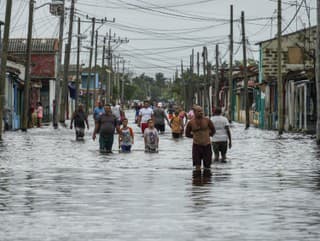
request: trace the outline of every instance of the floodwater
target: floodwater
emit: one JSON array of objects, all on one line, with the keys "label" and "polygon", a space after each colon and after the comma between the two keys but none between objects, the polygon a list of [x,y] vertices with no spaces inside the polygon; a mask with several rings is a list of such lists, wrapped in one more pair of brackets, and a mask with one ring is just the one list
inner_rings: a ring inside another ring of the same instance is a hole
[{"label": "floodwater", "polygon": [[320,240],[320,152],[313,137],[299,134],[285,134],[279,139],[276,132],[251,128],[245,131],[243,125],[234,124],[232,128],[233,146],[228,153],[228,163],[214,163],[210,172],[194,173],[192,168],[191,153],[192,140],[186,138],[176,141],[172,139],[169,131],[160,137],[159,154],[147,154],[143,152],[143,142],[141,134],[133,121],[133,111],[128,111],[130,124],[136,132],[132,154],[119,153],[115,141],[113,154],[100,154],[98,150],[98,141],[91,140],[92,124],[83,142],[76,142],[73,130],[62,128],[54,131],[51,126],[32,129],[26,133],[18,132],[5,132],[3,141],[0,145],[0,241],[42,241],[46,240],[69,241],[89,241],[111,240],[115,241],[144,240],[170,241],[223,240],[260,240],[267,241]]}]

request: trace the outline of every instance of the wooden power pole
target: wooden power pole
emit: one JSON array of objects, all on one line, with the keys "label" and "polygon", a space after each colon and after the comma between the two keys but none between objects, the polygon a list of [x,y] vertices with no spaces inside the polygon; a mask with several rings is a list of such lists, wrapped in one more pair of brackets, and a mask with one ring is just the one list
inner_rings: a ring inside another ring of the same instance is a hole
[{"label": "wooden power pole", "polygon": [[61,109],[60,116],[60,122],[64,124],[67,111],[68,111],[68,84],[69,68],[70,56],[72,40],[73,26],[74,11],[75,5],[75,0],[71,0],[70,18],[69,22],[68,41],[68,45],[67,43],[65,53],[64,60],[64,76],[62,85],[61,102],[60,111]]},{"label": "wooden power pole", "polygon": [[214,87],[214,108],[217,109],[215,108],[219,107],[219,46],[217,43],[216,48],[216,73]]},{"label": "wooden power pole", "polygon": [[77,43],[77,53],[76,74],[76,91],[75,106],[76,110],[77,110],[79,103],[79,88],[81,79],[80,76],[80,51],[81,45],[80,47],[81,41],[80,42],[81,36],[81,21],[79,16],[78,19],[78,26]]},{"label": "wooden power pole", "polygon": [[104,36],[103,43],[102,60],[101,67],[102,65],[102,79],[105,86],[105,91],[103,99],[104,99],[104,103],[106,103],[107,97],[106,99],[107,95],[107,91],[108,91],[107,87],[106,74],[105,63],[105,59],[106,43],[106,36]]},{"label": "wooden power pole", "polygon": [[229,61],[229,72],[228,81],[229,89],[229,93],[228,97],[229,97],[228,103],[228,107],[229,121],[232,121],[233,119],[233,107],[232,103],[233,95],[233,5],[230,5],[230,39],[229,54],[230,52]]},{"label": "wooden power pole", "polygon": [[26,56],[25,75],[24,96],[24,106],[22,122],[22,131],[27,131],[28,125],[29,115],[30,105],[29,107],[30,97],[30,70],[31,60],[32,40],[32,30],[33,20],[34,4],[34,0],[30,0],[29,6],[29,10],[28,31],[27,41],[26,52]]},{"label": "wooden power pole", "polygon": [[4,93],[6,77],[6,76],[7,54],[8,50],[10,24],[12,7],[12,0],[7,0],[6,7],[5,23],[4,28],[4,35],[2,45],[2,50],[0,76],[0,140],[3,140],[2,136],[3,126],[2,122],[3,118],[4,100],[5,93]]},{"label": "wooden power pole", "polygon": [[[89,68],[87,80],[86,97],[86,111],[87,115],[89,113],[90,101],[90,97],[89,88],[91,80],[91,76],[92,60],[94,40],[95,28],[95,18],[92,18],[92,22],[91,39],[90,49],[89,62]],[[95,77],[94,80],[95,82]]]},{"label": "wooden power pole", "polygon": [[277,81],[278,101],[278,131],[279,135],[282,135],[284,130],[284,122],[283,97],[283,93],[282,72],[282,52],[281,48],[282,48],[281,42],[282,22],[282,17],[281,0],[278,0],[278,7],[277,26],[278,30],[277,39],[277,64],[278,68],[277,69],[277,75],[278,83]]},{"label": "wooden power pole", "polygon": [[62,59],[63,39],[64,26],[64,22],[65,14],[64,16],[65,10],[64,5],[65,1],[63,0],[63,5],[60,17],[59,24],[59,50],[57,58],[57,71],[55,87],[55,104],[53,114],[53,124],[54,128],[58,128],[58,124],[60,109],[61,89],[61,80],[62,72],[61,74]]},{"label": "wooden power pole", "polygon": [[250,127],[249,105],[248,92],[248,81],[247,64],[246,45],[245,26],[245,22],[244,11],[242,11],[241,14],[242,35],[243,54],[243,61],[244,85],[244,91],[245,109],[245,127],[246,129]]},{"label": "wooden power pole", "polygon": [[95,107],[96,99],[96,80],[97,70],[97,66],[98,50],[98,30],[96,30],[95,43],[95,55],[94,70],[94,74],[95,78],[94,76],[93,95],[93,104]]},{"label": "wooden power pole", "polygon": [[315,46],[316,52],[316,83],[317,101],[317,117],[316,132],[316,136],[317,144],[320,145],[320,0],[317,0],[317,31],[316,48]]}]

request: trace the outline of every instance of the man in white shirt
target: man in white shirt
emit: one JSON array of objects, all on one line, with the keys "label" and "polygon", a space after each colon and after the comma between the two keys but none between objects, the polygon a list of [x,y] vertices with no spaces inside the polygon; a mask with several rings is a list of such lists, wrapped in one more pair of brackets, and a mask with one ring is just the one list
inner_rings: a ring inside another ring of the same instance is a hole
[{"label": "man in white shirt", "polygon": [[137,125],[141,127],[141,131],[143,135],[144,134],[144,130],[148,127],[148,121],[149,119],[153,119],[153,111],[151,107],[150,108],[149,103],[148,101],[144,101],[144,107],[140,109],[139,114],[138,121]]},{"label": "man in white shirt", "polygon": [[215,114],[212,118],[211,116],[211,121],[212,121],[216,130],[216,132],[212,139],[212,145],[214,153],[214,160],[215,162],[219,161],[219,155],[221,152],[221,162],[226,162],[226,155],[228,147],[228,140],[229,142],[229,148],[233,147],[232,146],[231,138],[231,134],[229,126],[229,122],[227,118],[221,115],[222,112],[220,108],[215,109]]}]

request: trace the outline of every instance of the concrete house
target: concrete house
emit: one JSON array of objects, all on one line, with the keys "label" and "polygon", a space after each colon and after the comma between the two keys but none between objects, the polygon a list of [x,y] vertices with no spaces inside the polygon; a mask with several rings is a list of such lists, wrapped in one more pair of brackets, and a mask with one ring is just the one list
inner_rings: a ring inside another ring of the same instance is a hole
[{"label": "concrete house", "polygon": [[[55,90],[55,82],[57,71],[58,39],[44,38],[40,39],[32,39],[31,56],[31,74],[30,107],[35,107],[37,102],[41,101],[44,110],[44,114],[43,121],[50,121],[53,109],[53,102]],[[16,39],[10,39],[9,44],[8,53],[14,56],[19,59],[23,60],[25,59],[27,39],[18,38]]]},{"label": "concrete house", "polygon": [[[316,115],[316,99],[314,71],[315,65],[315,59],[314,48],[316,41],[316,27],[311,27],[287,34],[282,36],[282,71],[284,104],[285,126],[285,130],[301,130],[311,132],[315,131]],[[277,39],[275,38],[257,43],[260,47],[259,85],[260,89],[259,107],[259,125],[261,128],[276,129],[278,125],[277,75]]]}]

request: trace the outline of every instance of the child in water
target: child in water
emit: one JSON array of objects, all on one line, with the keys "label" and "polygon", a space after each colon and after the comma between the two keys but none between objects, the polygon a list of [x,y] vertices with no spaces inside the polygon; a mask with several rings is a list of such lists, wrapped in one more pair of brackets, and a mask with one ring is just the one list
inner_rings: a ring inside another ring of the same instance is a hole
[{"label": "child in water", "polygon": [[144,132],[144,136],[145,152],[158,152],[158,150],[159,138],[158,133],[154,126],[153,120],[151,119],[149,119],[147,123],[148,123],[148,127],[146,128]]},{"label": "child in water", "polygon": [[119,140],[119,148],[121,148],[121,151],[124,152],[130,152],[131,150],[131,148],[134,143],[134,134],[132,128],[127,126],[128,124],[128,119],[126,118],[124,118],[122,122],[123,127],[120,129]]}]

